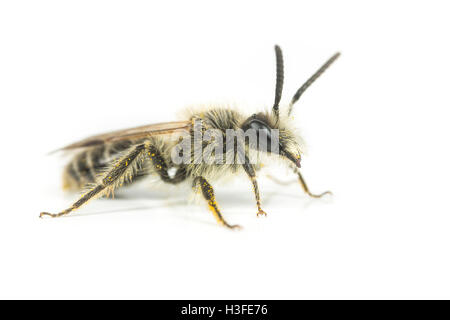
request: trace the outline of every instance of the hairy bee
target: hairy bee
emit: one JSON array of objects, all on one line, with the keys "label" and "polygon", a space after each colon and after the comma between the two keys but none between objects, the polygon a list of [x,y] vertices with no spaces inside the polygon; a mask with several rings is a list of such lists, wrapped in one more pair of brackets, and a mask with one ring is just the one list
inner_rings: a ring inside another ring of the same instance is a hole
[{"label": "hairy bee", "polygon": [[[311,76],[297,91],[284,111],[280,113],[279,106],[282,93],[284,77],[282,52],[279,46],[275,46],[276,62],[276,79],[275,100],[272,110],[258,113],[249,116],[226,107],[215,106],[189,112],[184,121],[155,124],[93,136],[65,147],[59,150],[80,150],[65,168],[63,175],[64,188],[77,190],[87,188],[86,192],[68,208],[56,214],[42,212],[40,216],[60,217],[69,213],[85,204],[92,199],[113,193],[114,189],[133,182],[142,177],[150,175],[158,176],[163,183],[176,184],[186,181],[190,182],[194,190],[200,191],[218,222],[231,229],[240,226],[227,224],[220,211],[210,181],[241,171],[246,173],[252,184],[257,206],[257,215],[267,215],[262,209],[256,175],[261,166],[261,156],[274,155],[284,159],[298,177],[300,183],[306,193],[313,197],[320,197],[327,192],[317,195],[310,192],[300,172],[301,149],[299,139],[295,134],[289,120],[293,106],[307,89],[341,54],[336,53]],[[237,131],[244,134],[231,134]]]}]

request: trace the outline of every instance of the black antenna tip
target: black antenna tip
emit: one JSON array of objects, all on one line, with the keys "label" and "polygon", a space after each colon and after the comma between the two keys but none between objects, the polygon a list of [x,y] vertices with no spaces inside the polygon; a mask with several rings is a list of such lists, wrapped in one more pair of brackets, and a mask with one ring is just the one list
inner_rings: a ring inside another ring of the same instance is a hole
[{"label": "black antenna tip", "polygon": [[341,54],[341,52],[337,52],[332,56],[331,60],[336,60]]}]

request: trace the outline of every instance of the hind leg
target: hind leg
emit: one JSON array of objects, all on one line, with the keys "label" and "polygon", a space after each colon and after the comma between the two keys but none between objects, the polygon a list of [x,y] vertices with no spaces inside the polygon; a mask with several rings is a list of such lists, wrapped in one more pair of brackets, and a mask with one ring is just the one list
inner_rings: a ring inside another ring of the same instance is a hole
[{"label": "hind leg", "polygon": [[126,155],[117,160],[110,170],[101,180],[70,207],[58,213],[54,214],[46,212],[41,212],[40,217],[46,216],[59,217],[68,214],[74,210],[79,208],[90,200],[112,191],[116,187],[121,186],[124,181],[131,180],[136,169],[139,165],[139,162],[148,148],[144,143],[135,147]]}]

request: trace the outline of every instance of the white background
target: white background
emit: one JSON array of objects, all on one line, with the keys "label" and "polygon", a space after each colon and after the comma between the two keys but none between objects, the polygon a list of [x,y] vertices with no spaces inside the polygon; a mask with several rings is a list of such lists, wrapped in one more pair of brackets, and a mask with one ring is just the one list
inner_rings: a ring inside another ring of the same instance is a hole
[{"label": "white background", "polygon": [[[2,1],[0,5],[0,91],[2,152],[1,163],[2,173],[0,219],[0,298],[293,298],[450,298],[449,217],[448,189],[450,156],[448,146],[450,57],[448,6],[445,1],[341,1],[205,2],[89,1]],[[265,178],[265,172],[275,172],[282,181],[296,180],[288,171],[271,166],[259,176],[263,207],[268,213],[268,218],[257,218],[250,182],[244,177],[229,185],[214,185],[224,218],[245,228],[239,233],[220,228],[203,204],[187,204],[189,187],[155,191],[146,183],[127,192],[121,199],[95,201],[65,219],[38,219],[39,211],[60,211],[76,199],[76,194],[65,195],[60,187],[61,168],[68,159],[57,156],[45,156],[47,152],[93,133],[176,119],[177,111],[188,105],[213,102],[234,102],[247,112],[272,106],[274,90],[275,64],[273,44],[283,47],[285,58],[285,86],[283,103],[287,103],[297,88],[336,50],[343,52],[341,58],[307,91],[295,109],[296,121],[309,148],[302,164],[303,173],[313,192],[333,190],[333,198],[311,201],[296,183],[283,187]]]}]

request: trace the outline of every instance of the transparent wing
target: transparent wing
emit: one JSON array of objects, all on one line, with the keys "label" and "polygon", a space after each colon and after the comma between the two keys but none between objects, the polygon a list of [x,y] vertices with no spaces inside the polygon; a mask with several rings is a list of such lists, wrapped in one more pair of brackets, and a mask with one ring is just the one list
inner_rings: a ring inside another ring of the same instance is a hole
[{"label": "transparent wing", "polygon": [[61,148],[52,152],[53,153],[59,151],[69,150],[100,145],[119,141],[140,139],[152,136],[170,134],[180,132],[189,132],[191,125],[191,121],[181,121],[177,122],[170,122],[146,125],[133,128],[130,128],[92,136]]}]

